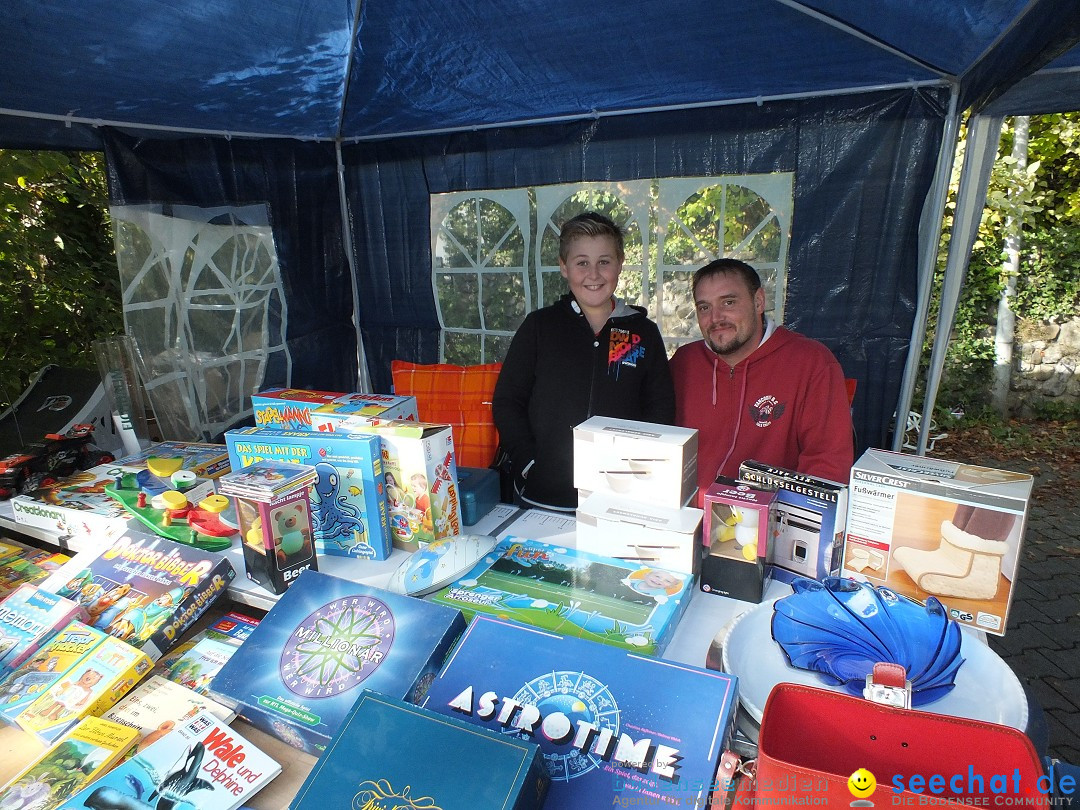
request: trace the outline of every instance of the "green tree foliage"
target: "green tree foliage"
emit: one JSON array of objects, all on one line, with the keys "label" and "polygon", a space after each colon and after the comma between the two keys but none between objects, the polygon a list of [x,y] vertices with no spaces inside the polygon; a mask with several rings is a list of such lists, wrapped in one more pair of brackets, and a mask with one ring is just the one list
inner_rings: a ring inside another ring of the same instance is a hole
[{"label": "green tree foliage", "polygon": [[[980,225],[957,313],[938,400],[941,411],[962,404],[969,415],[980,415],[988,409],[994,359],[994,328],[998,300],[1003,286],[1002,269],[1006,220],[1013,215],[1024,222],[1015,309],[1018,319],[1039,321],[1075,315],[1080,308],[1080,112],[1031,117],[1027,168],[1019,168],[1012,157],[1013,135],[1011,119],[1006,119]],[[955,172],[939,259],[939,273],[943,270],[949,230],[954,209],[957,176]],[[933,311],[923,360],[928,360],[937,312]]]},{"label": "green tree foliage", "polygon": [[5,407],[22,392],[33,375],[43,366],[51,363],[75,367],[95,367],[90,345],[95,338],[122,331],[121,298],[107,214],[107,191],[100,154],[0,150],[0,408]]}]

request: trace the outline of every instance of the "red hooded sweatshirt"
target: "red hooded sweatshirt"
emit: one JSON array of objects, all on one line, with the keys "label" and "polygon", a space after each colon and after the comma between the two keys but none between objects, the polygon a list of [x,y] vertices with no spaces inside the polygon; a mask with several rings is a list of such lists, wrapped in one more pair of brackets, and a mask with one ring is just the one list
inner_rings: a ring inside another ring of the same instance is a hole
[{"label": "red hooded sweatshirt", "polygon": [[676,424],[699,430],[698,481],[698,506],[703,493],[719,473],[736,479],[741,461],[749,459],[846,484],[853,461],[853,428],[844,377],[839,364],[826,345],[781,327],[766,332],[766,338],[750,356],[731,368],[701,340],[678,348],[669,364],[676,388]]}]

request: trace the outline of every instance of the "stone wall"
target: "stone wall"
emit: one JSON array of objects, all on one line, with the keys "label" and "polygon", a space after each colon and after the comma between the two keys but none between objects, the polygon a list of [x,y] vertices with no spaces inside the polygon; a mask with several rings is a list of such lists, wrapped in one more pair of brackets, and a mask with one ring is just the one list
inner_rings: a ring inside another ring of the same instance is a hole
[{"label": "stone wall", "polygon": [[1011,381],[1010,406],[1015,415],[1024,417],[1033,415],[1037,404],[1064,411],[1080,409],[1080,316],[1059,323],[1052,321],[1018,321],[1014,351],[1015,362]]}]

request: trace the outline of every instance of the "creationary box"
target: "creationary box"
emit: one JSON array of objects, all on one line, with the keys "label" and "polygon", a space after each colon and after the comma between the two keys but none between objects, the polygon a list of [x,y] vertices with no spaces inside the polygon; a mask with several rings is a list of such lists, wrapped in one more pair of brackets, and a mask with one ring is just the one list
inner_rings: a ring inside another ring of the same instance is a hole
[{"label": "creationary box", "polygon": [[424,707],[506,735],[539,743],[551,780],[546,806],[560,810],[593,810],[610,807],[648,806],[707,807],[716,782],[719,759],[728,743],[734,722],[737,697],[737,679],[727,674],[645,656],[479,615],[469,627],[421,703]]},{"label": "creationary box", "polygon": [[700,533],[703,511],[693,507],[671,507],[615,496],[607,492],[594,492],[579,504],[576,514],[576,546],[579,550],[689,574],[696,572],[700,556]]},{"label": "creationary box", "polygon": [[775,491],[721,476],[704,494],[705,513],[703,539],[707,552],[701,564],[700,589],[705,592],[756,603],[760,602],[768,581],[770,568],[766,565],[768,545],[773,529],[773,505],[777,496]]},{"label": "creationary box", "polygon": [[884,586],[921,601],[932,595],[945,604],[953,620],[999,636],[1004,634],[1019,567],[1018,560],[1033,483],[1032,475],[870,448],[855,464],[851,472],[851,491],[842,574]]},{"label": "creationary box", "polygon": [[319,752],[328,744],[364,688],[415,702],[466,625],[460,611],[307,569],[281,597],[211,682],[210,696],[237,710],[246,721],[291,745],[309,752]]},{"label": "creationary box", "polygon": [[[444,810],[541,810],[550,783],[538,745],[525,739],[493,731],[364,689],[326,751],[320,757],[291,804],[292,810],[326,810],[330,808],[358,808],[367,810],[425,808]],[[412,741],[437,756],[419,756],[416,748],[402,741]]]},{"label": "creationary box", "polygon": [[573,636],[649,655],[662,655],[693,593],[693,575],[532,540],[507,537],[466,574],[430,597],[431,601],[460,609],[467,616],[475,614],[493,615],[565,635]]},{"label": "creationary box", "polygon": [[789,583],[797,577],[819,579],[837,574],[840,567],[847,513],[848,488],[846,483],[835,482],[750,460],[740,464],[739,479],[763,488],[776,490],[776,499],[773,506],[773,523],[765,561],[773,567],[772,574],[775,579]]},{"label": "creationary box", "polygon": [[696,430],[686,428],[599,416],[594,416],[575,427],[573,432],[574,486],[583,493],[604,491],[619,497],[678,508],[687,503],[696,493],[698,439]]},{"label": "creationary box", "polygon": [[324,434],[308,431],[250,427],[226,431],[225,440],[233,467],[238,470],[262,460],[310,466],[315,468],[316,477],[309,490],[312,526],[317,553],[325,555],[384,560],[390,555],[391,545],[381,442],[365,434]]}]

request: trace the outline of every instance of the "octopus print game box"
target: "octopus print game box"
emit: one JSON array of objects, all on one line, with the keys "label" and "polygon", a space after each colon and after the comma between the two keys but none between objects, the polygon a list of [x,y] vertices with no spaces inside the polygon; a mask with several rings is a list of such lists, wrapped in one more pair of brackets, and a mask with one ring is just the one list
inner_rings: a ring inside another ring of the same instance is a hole
[{"label": "octopus print game box", "polygon": [[382,465],[382,446],[378,437],[368,435],[336,434],[251,427],[226,431],[225,440],[233,469],[238,470],[262,460],[313,466],[317,476],[309,491],[313,534],[318,554],[384,560],[391,554],[391,536],[388,520],[387,496]]},{"label": "octopus print game box", "polygon": [[421,702],[425,708],[539,744],[551,779],[547,806],[567,810],[590,810],[615,806],[708,807],[718,765],[733,727],[737,697],[737,678],[723,673],[641,656],[607,646],[477,615]]},{"label": "octopus print game box", "polygon": [[287,743],[310,753],[325,748],[364,687],[415,703],[466,626],[460,611],[309,570],[299,576],[210,683],[211,696],[236,710],[248,722]]}]

